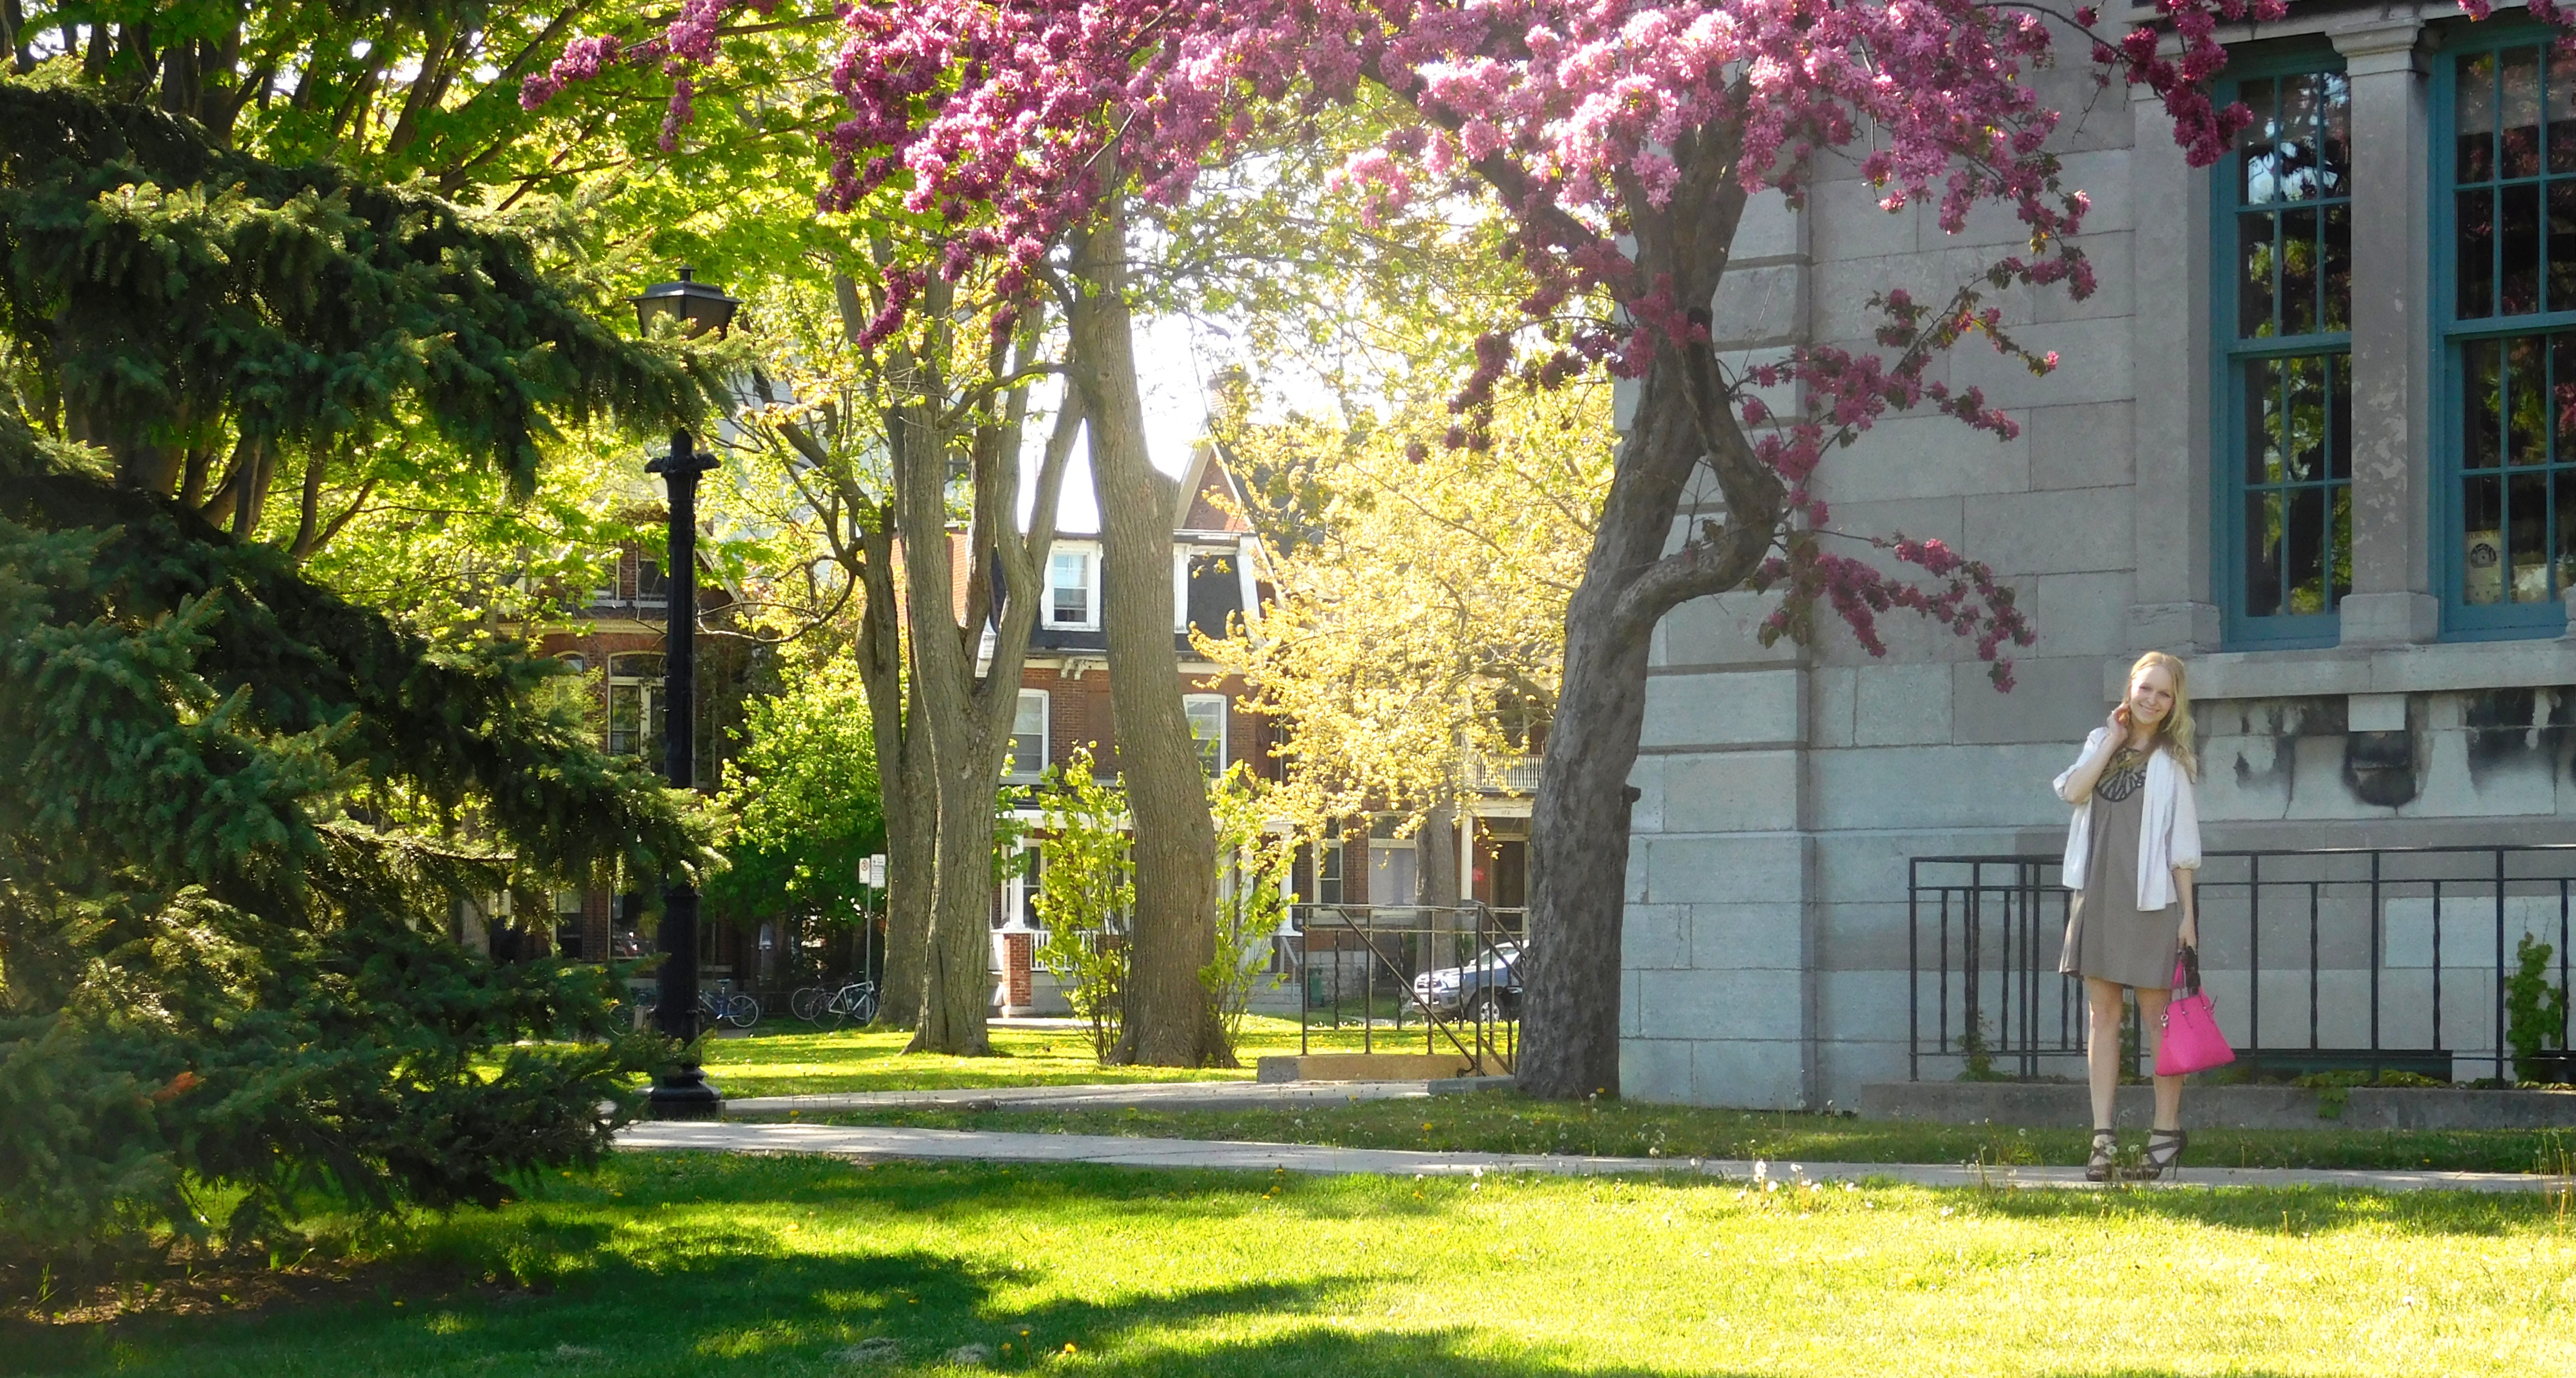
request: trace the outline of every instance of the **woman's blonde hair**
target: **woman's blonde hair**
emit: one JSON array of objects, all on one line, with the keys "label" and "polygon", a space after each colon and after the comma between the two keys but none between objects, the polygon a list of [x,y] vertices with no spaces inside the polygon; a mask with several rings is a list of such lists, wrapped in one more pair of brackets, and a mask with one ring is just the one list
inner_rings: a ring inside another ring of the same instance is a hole
[{"label": "woman's blonde hair", "polygon": [[2184,661],[2170,654],[2160,651],[2150,651],[2141,656],[2132,666],[2126,683],[2133,687],[2141,675],[2151,668],[2164,668],[2172,678],[2174,703],[2171,710],[2159,725],[2156,741],[2150,747],[2161,746],[2172,754],[2188,777],[2196,781],[2199,770],[2195,746],[2196,728],[2191,711]]}]

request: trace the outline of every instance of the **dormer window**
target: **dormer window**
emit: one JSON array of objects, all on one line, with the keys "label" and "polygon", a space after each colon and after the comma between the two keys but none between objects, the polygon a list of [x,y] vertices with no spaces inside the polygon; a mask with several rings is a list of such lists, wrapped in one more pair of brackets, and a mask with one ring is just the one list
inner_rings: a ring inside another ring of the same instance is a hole
[{"label": "dormer window", "polygon": [[1048,567],[1047,598],[1044,607],[1044,624],[1050,628],[1071,629],[1096,629],[1099,624],[1097,552],[1080,549],[1058,549],[1051,554]]}]

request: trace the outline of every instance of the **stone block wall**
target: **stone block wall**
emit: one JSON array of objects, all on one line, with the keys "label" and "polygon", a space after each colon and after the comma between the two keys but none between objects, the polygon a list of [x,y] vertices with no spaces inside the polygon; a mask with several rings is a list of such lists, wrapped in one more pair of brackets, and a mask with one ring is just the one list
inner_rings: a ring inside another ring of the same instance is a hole
[{"label": "stone block wall", "polygon": [[[2212,850],[2576,841],[2576,639],[2445,643],[2426,616],[2423,521],[2363,515],[2342,645],[2250,651],[2225,645],[2212,587],[2206,176],[2184,166],[2159,109],[2063,90],[2066,181],[2093,198],[2084,241],[2102,286],[2082,303],[2054,288],[2001,300],[2018,340],[2062,355],[2046,377],[1971,342],[1938,367],[1953,387],[1979,386],[2021,424],[2009,441],[1936,417],[1894,419],[1826,463],[1815,484],[1841,531],[1943,538],[1994,567],[2032,615],[2041,639],[2017,654],[2013,692],[1997,692],[1969,642],[1898,613],[1880,623],[1889,653],[1874,658],[1837,627],[1809,647],[1758,644],[1764,599],[1735,594],[1684,605],[1657,629],[1639,762],[1621,990],[1622,1093],[1648,1101],[1769,1107],[1853,1106],[1863,1086],[1908,1073],[1908,865],[1918,856],[2061,853],[2068,811],[2048,787],[2118,696],[2138,652],[2166,648],[2187,658],[2202,731],[2204,840]],[[1749,207],[1714,329],[1726,357],[1751,363],[1808,342],[1870,348],[1867,297],[1893,286],[1943,296],[2020,235],[2009,216],[1982,215],[1951,237],[1918,208],[1888,215],[1849,164],[1822,159],[1804,211],[1765,196]],[[2323,17],[2354,72],[2356,128],[2404,121],[2413,15]],[[2493,922],[2484,933],[2444,959],[2444,1037],[2460,1049],[2493,1048]],[[2356,463],[2429,464],[2409,385],[2356,417]],[[2369,965],[2368,913],[2326,921],[2321,912],[2319,1004],[2346,1015]],[[2389,972],[2421,971],[2415,995],[2391,995],[2385,1018],[2429,1018],[2430,967],[2403,964],[2432,921],[2392,908],[2379,957]],[[2297,951],[2298,1003],[2277,999],[2279,945],[2264,955],[2266,1039],[2305,1038],[2306,952]],[[2226,1008],[2243,1008],[2251,979],[2213,900],[2210,982]],[[2356,347],[2356,368],[2403,369],[2412,355]],[[2420,224],[2386,223],[2360,238],[2419,236]],[[2396,253],[2376,238],[2355,256]],[[2082,81],[2079,63],[2046,80]]]}]

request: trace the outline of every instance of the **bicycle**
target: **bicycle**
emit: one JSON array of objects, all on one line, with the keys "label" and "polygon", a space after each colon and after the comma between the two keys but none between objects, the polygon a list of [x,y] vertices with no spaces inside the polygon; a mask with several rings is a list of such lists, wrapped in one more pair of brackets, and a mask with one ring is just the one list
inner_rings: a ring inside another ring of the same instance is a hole
[{"label": "bicycle", "polygon": [[815,1024],[826,1006],[837,993],[838,987],[838,983],[811,985],[799,988],[792,993],[789,1004],[790,1015],[803,1022]]},{"label": "bicycle", "polygon": [[719,1023],[740,1029],[750,1028],[759,1021],[762,1011],[756,999],[747,993],[732,991],[730,981],[722,981],[714,991],[702,991],[699,998],[699,1013],[702,1020],[710,1024]]},{"label": "bicycle", "polygon": [[874,981],[859,980],[847,984],[831,995],[818,1012],[816,1022],[836,1031],[845,1022],[854,1021],[862,1026],[872,1023],[879,1012],[879,991]]}]

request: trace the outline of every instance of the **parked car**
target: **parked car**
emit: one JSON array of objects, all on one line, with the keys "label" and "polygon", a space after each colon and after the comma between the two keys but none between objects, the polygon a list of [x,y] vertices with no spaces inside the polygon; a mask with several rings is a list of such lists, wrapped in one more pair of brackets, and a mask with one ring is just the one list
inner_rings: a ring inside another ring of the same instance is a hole
[{"label": "parked car", "polygon": [[1417,1001],[1436,1015],[1466,1014],[1480,1020],[1504,1020],[1516,1017],[1522,986],[1516,964],[1521,950],[1516,942],[1501,942],[1464,965],[1431,970],[1416,977],[1412,987]]}]

